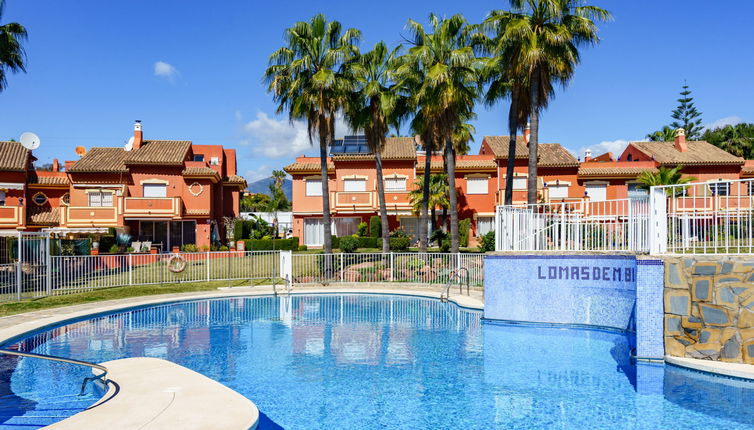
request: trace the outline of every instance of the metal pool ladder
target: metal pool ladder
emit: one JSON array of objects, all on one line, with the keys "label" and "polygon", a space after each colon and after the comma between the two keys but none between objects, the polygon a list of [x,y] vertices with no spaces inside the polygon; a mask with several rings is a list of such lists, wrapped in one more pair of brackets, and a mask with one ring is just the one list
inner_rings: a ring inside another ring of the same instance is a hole
[{"label": "metal pool ladder", "polygon": [[[292,288],[292,283],[288,275],[286,275],[284,279],[285,288],[286,290],[287,296],[290,296]],[[273,283],[273,293],[274,297],[278,296],[277,288],[275,283]]]},{"label": "metal pool ladder", "polygon": [[61,357],[24,352],[4,349],[0,349],[0,354],[40,359],[60,362],[89,367],[100,371],[101,373],[92,377],[85,377],[82,383],[81,389],[79,396],[83,395],[85,391],[87,382],[99,380],[106,385],[108,381],[107,378],[108,369],[104,366],[94,363]]},{"label": "metal pool ladder", "polygon": [[[461,267],[451,272],[443,293],[441,293],[440,300],[443,302],[447,302],[449,299],[449,293],[450,289],[453,284],[454,280],[458,281],[459,289],[459,295],[463,293],[463,286],[465,282],[466,288],[466,295],[470,295],[470,287],[469,272],[466,267]],[[462,279],[461,274],[462,270],[465,275]]]}]

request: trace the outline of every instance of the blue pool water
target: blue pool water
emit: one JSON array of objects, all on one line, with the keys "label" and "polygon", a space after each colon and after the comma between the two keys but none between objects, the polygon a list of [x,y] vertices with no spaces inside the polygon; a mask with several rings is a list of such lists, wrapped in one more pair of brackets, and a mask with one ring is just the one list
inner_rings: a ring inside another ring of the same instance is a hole
[{"label": "blue pool water", "polygon": [[[263,413],[260,429],[552,429],[663,429],[754,428],[754,384],[661,365],[634,365],[629,359],[632,338],[621,333],[482,323],[480,313],[431,299],[370,295],[313,295],[288,298],[229,298],[176,303],[131,310],[66,324],[31,336],[16,343],[13,348],[98,362],[126,357],[149,356],[170,360],[216,379],[254,401]],[[0,357],[0,428],[38,428],[86,408],[100,393],[76,396],[86,369],[38,360]]]}]

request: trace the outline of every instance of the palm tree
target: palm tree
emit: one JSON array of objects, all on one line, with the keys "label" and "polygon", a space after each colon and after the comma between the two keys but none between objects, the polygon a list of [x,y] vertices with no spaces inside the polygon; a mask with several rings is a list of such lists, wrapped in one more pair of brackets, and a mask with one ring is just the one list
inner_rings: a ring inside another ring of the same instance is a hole
[{"label": "palm tree", "polygon": [[702,136],[701,139],[726,151],[734,155],[748,159],[754,158],[754,124],[748,123],[741,123],[734,125],[728,125],[711,130],[706,130]]},{"label": "palm tree", "polygon": [[[431,211],[431,218],[433,229],[436,229],[438,225],[436,214],[437,207],[443,210],[442,222],[438,223],[444,229],[447,217],[446,213],[449,206],[449,196],[448,179],[446,174],[432,174],[429,176],[430,188],[429,197],[426,201]],[[425,176],[421,175],[416,177],[414,185],[409,194],[409,197],[414,213],[418,214],[421,210],[425,201],[424,194],[422,189]]]},{"label": "palm tree", "polygon": [[442,19],[431,13],[428,20],[433,33],[427,33],[423,25],[410,19],[407,25],[410,35],[409,41],[411,45],[407,57],[409,67],[399,68],[399,74],[405,71],[421,75],[415,81],[420,83],[412,97],[412,102],[424,111],[424,117],[428,119],[437,137],[445,149],[445,161],[449,182],[449,197],[451,224],[451,252],[459,252],[457,197],[455,183],[455,166],[456,148],[453,141],[453,135],[465,118],[471,117],[475,102],[481,91],[481,78],[480,73],[483,62],[476,57],[472,44],[472,29],[462,15],[458,14]]},{"label": "palm tree", "polygon": [[[21,42],[25,41],[27,37],[27,31],[21,24],[15,23],[8,23],[0,26],[0,93],[7,87],[6,70],[16,73],[20,71],[26,72],[25,63],[26,56]],[[0,20],[2,17],[5,5],[5,0],[0,0]]]},{"label": "palm tree", "polygon": [[516,62],[510,65],[514,78],[526,77],[524,87],[528,87],[529,121],[531,130],[529,143],[528,178],[528,204],[537,203],[537,173],[538,151],[539,112],[547,106],[548,101],[554,95],[554,84],[559,83],[565,85],[573,75],[575,67],[580,61],[579,46],[586,44],[595,44],[599,42],[595,21],[605,21],[612,17],[606,10],[593,6],[585,5],[583,0],[511,0],[512,12],[505,26],[504,37],[517,53],[514,58]]},{"label": "palm tree", "polygon": [[[696,177],[683,177],[681,171],[683,167],[681,164],[673,168],[668,168],[663,166],[659,167],[657,172],[646,171],[641,173],[637,179],[640,183],[639,188],[649,190],[652,186],[673,185],[681,185],[696,181]],[[671,187],[664,190],[668,196],[676,196],[681,194],[685,191],[686,187]]]},{"label": "palm tree", "polygon": [[276,239],[279,235],[279,229],[278,212],[290,210],[290,203],[283,190],[283,183],[286,177],[286,173],[281,170],[274,170],[272,173],[273,182],[269,184],[270,198],[269,202],[266,207],[266,210],[273,213],[273,230]]},{"label": "palm tree", "polygon": [[673,127],[668,126],[664,126],[661,130],[659,130],[647,135],[646,138],[652,141],[663,142],[667,142],[674,141],[675,137],[676,131]]},{"label": "palm tree", "polygon": [[361,36],[360,32],[353,28],[343,31],[341,24],[337,21],[328,21],[323,14],[317,14],[307,22],[298,22],[286,31],[284,37],[287,45],[272,53],[264,78],[278,106],[278,113],[287,111],[290,121],[306,120],[309,138],[312,143],[315,135],[319,137],[324,231],[324,249],[327,254],[332,252],[330,208],[327,165],[329,148],[335,135],[335,116],[344,106],[354,84],[347,69],[352,59],[358,55],[357,45]]},{"label": "palm tree", "polygon": [[366,137],[368,146],[375,158],[379,207],[382,227],[382,252],[389,252],[389,227],[385,195],[382,162],[381,154],[384,148],[388,131],[391,124],[397,126],[405,112],[405,102],[396,89],[391,73],[396,65],[398,48],[390,51],[384,42],[377,42],[371,51],[364,54],[357,60],[351,69],[351,73],[358,85],[358,91],[354,91],[350,102],[345,111],[345,115],[352,129],[363,129]]}]

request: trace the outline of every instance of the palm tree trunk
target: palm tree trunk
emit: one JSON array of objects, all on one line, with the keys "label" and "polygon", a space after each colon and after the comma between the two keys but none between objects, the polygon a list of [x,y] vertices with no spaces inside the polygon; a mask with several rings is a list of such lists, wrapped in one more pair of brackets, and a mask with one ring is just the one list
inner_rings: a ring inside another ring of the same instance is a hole
[{"label": "palm tree trunk", "polygon": [[539,123],[538,112],[539,108],[537,104],[539,97],[539,76],[538,67],[535,67],[532,77],[530,92],[530,102],[531,106],[530,119],[530,126],[529,155],[528,165],[527,202],[530,204],[537,204],[537,173],[538,151],[538,129]]},{"label": "palm tree trunk", "polygon": [[455,154],[451,138],[447,138],[445,146],[445,163],[447,168],[448,176],[450,224],[451,248],[451,253],[459,253],[459,248],[458,214],[457,197],[455,182]]},{"label": "palm tree trunk", "polygon": [[511,94],[511,101],[508,118],[509,130],[509,143],[507,165],[506,170],[504,204],[507,205],[512,205],[513,185],[516,149],[516,143],[518,124],[518,89],[514,87]]},{"label": "palm tree trunk", "polygon": [[418,228],[419,240],[419,251],[423,253],[427,251],[428,241],[428,234],[427,230],[428,218],[428,208],[430,189],[430,174],[431,166],[432,142],[425,142],[425,161],[423,189],[423,196],[421,206],[421,215]]},{"label": "palm tree trunk", "polygon": [[328,160],[328,148],[330,144],[331,133],[327,126],[328,122],[322,115],[320,121],[319,133],[320,139],[320,152],[322,199],[323,208],[324,240],[323,247],[325,253],[332,253],[332,236],[330,209],[328,174],[327,164]]},{"label": "palm tree trunk", "polygon": [[389,252],[389,227],[386,203],[381,155],[379,151],[375,151],[375,158],[377,182],[378,198],[381,221],[382,249],[383,254]]},{"label": "palm tree trunk", "polygon": [[430,234],[436,230],[437,228],[436,208],[436,207],[433,206],[431,209],[431,230]]}]

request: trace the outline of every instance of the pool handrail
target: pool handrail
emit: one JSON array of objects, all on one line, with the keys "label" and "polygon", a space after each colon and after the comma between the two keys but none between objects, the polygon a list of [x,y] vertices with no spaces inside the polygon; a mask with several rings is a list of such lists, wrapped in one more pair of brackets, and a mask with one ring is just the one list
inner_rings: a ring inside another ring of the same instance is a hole
[{"label": "pool handrail", "polygon": [[443,292],[440,297],[441,301],[449,301],[449,292],[455,277],[459,282],[459,295],[463,294],[463,281],[460,276],[460,272],[464,270],[465,276],[465,280],[467,295],[470,295],[470,277],[468,269],[465,267],[460,267],[452,271],[451,271],[446,285]]},{"label": "pool handrail", "polygon": [[4,349],[0,349],[0,354],[47,360],[83,366],[98,370],[102,373],[91,377],[85,377],[82,383],[82,386],[79,395],[83,395],[85,391],[87,382],[91,381],[100,380],[106,385],[108,381],[107,378],[108,369],[104,366],[94,363],[79,360],[56,356],[17,351]]}]

